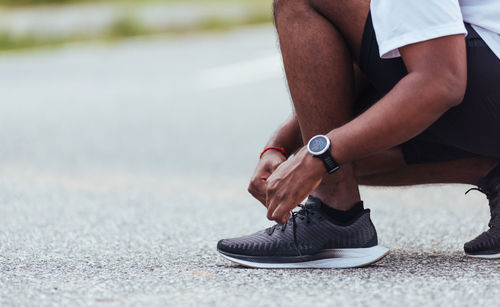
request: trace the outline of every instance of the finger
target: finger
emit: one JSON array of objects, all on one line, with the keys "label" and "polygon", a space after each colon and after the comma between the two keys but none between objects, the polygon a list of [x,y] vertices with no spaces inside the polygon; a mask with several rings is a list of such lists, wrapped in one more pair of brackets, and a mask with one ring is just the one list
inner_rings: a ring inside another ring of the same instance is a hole
[{"label": "finger", "polygon": [[282,224],[284,224],[290,219],[291,215],[291,211],[288,211],[285,215],[284,220]]},{"label": "finger", "polygon": [[254,197],[264,206],[267,207],[266,202],[266,195],[261,193],[262,194],[258,194],[257,196]]},{"label": "finger", "polygon": [[277,217],[273,217],[273,220],[277,222],[277,223],[282,225],[287,223],[291,216],[291,211],[287,211],[281,216]]},{"label": "finger", "polygon": [[267,180],[268,176],[261,176],[263,177],[255,178],[255,177],[252,179],[250,184],[248,188],[248,192],[258,200],[265,206],[266,206],[266,190]]},{"label": "finger", "polygon": [[266,195],[255,190],[249,190],[250,194],[261,203],[265,206],[266,206]]},{"label": "finger", "polygon": [[294,206],[289,205],[291,204],[283,203],[283,202],[277,206],[272,215],[273,220],[277,221],[278,223],[283,224],[289,219],[290,213]]},{"label": "finger", "polygon": [[267,219],[272,221],[273,219],[273,213],[275,209],[275,206],[274,206],[272,201],[269,201],[269,199],[267,196],[266,201],[266,206],[268,210],[267,211]]},{"label": "finger", "polygon": [[268,209],[267,213],[267,217],[269,220],[273,220],[273,218],[272,216],[277,206],[277,203],[275,198],[272,192],[268,188],[266,195],[266,206]]},{"label": "finger", "polygon": [[268,176],[264,177],[262,177],[257,186],[257,192],[259,196],[258,198],[261,203],[266,207],[267,207],[266,198],[267,200],[267,180]]}]

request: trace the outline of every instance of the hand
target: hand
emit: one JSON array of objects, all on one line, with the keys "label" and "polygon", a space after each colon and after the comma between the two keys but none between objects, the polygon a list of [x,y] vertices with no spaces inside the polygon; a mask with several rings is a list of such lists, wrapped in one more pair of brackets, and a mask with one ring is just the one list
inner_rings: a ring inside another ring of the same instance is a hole
[{"label": "hand", "polygon": [[249,193],[262,203],[266,207],[266,192],[267,180],[270,175],[274,172],[279,165],[286,161],[286,157],[280,152],[276,150],[267,150],[262,156],[257,165],[248,188]]},{"label": "hand", "polygon": [[324,166],[320,160],[311,156],[304,146],[294,157],[283,163],[267,178],[267,183],[266,206],[268,209],[267,218],[276,221],[283,225],[290,217],[290,212],[315,189],[316,189],[321,182],[323,175],[326,171]]}]

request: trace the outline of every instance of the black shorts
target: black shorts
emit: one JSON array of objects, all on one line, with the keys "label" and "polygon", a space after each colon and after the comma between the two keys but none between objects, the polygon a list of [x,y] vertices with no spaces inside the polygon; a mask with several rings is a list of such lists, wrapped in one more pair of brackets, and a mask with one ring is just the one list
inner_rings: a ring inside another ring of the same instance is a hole
[{"label": "black shorts", "polygon": [[[465,24],[468,32],[466,39],[468,74],[467,88],[463,103],[449,110],[425,131],[416,137],[401,145],[405,159],[408,164],[439,162],[477,156],[484,156],[500,158],[500,60],[491,50],[469,24]],[[370,81],[372,86],[372,93],[367,93],[372,99],[365,99],[357,107],[358,113],[368,108],[391,90],[407,73],[405,65],[401,58],[387,59],[381,59],[370,13],[367,19],[364,31],[359,64],[361,70]]]}]

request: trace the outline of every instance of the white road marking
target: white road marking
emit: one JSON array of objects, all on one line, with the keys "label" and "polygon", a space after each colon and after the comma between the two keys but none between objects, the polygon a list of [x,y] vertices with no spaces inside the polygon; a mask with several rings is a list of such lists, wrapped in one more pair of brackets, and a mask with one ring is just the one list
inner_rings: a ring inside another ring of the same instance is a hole
[{"label": "white road marking", "polygon": [[198,88],[202,90],[206,90],[240,86],[246,84],[278,78],[280,78],[284,76],[281,57],[279,54],[269,56],[243,62],[237,63],[211,68],[201,72],[198,77]]}]

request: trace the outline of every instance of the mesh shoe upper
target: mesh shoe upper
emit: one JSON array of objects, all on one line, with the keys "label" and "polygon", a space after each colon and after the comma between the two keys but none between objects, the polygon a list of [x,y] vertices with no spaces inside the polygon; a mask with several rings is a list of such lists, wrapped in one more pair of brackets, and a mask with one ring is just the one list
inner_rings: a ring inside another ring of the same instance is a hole
[{"label": "mesh shoe upper", "polygon": [[220,240],[217,246],[219,251],[227,253],[251,256],[294,256],[311,255],[323,249],[342,248],[363,248],[377,245],[377,236],[376,231],[370,219],[370,210],[365,210],[361,216],[348,226],[338,226],[326,215],[320,209],[321,204],[319,200],[310,197],[305,205],[301,205],[301,210],[294,213],[287,223],[283,225],[277,225],[250,235],[236,238]]},{"label": "mesh shoe upper", "polygon": [[465,252],[470,254],[485,253],[500,253],[500,166],[498,166],[485,177],[478,182],[478,190],[484,193],[488,197],[489,202],[491,217],[489,224],[490,229],[464,245]]}]

